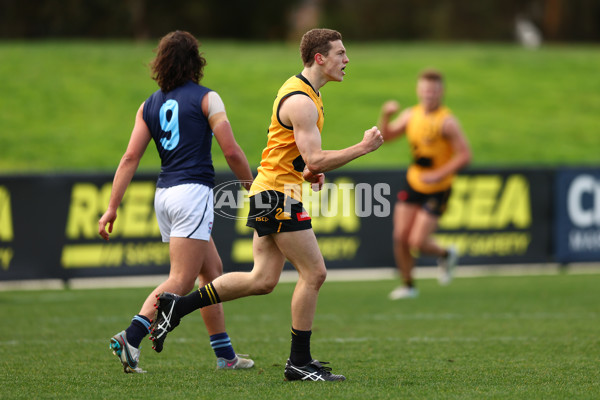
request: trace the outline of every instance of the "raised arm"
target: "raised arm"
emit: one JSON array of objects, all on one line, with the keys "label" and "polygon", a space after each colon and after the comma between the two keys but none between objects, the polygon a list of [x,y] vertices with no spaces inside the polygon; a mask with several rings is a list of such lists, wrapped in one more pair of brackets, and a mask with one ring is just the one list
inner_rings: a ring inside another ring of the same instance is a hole
[{"label": "raised arm", "polygon": [[[132,179],[139,165],[139,163],[151,139],[151,134],[143,118],[143,109],[144,103],[137,110],[135,122],[128,146],[120,162],[114,177],[108,208],[102,217],[100,218],[98,232],[103,239],[109,240],[109,234],[112,233],[114,222],[117,217],[117,210],[121,202],[126,190]],[[108,231],[105,229],[108,223]]]},{"label": "raised arm", "polygon": [[236,141],[229,121],[227,117],[224,105],[219,95],[215,92],[211,92],[203,98],[202,106],[203,110],[208,117],[210,126],[230,168],[232,171],[247,190],[250,188],[253,178],[247,159],[243,151]]},{"label": "raised arm", "polygon": [[398,102],[391,100],[384,103],[378,123],[380,130],[385,141],[389,141],[398,137],[405,133],[408,122],[410,118],[410,108],[403,111],[394,119],[392,121],[392,116],[397,113],[400,109]]},{"label": "raised arm", "polygon": [[280,117],[284,123],[289,124],[293,127],[296,144],[306,164],[307,169],[314,175],[336,169],[359,157],[376,150],[384,142],[377,126],[365,131],[363,138],[359,143],[341,150],[322,150],[321,145],[321,137],[317,126],[318,114],[315,104],[305,95],[293,95],[282,104],[280,111]]}]

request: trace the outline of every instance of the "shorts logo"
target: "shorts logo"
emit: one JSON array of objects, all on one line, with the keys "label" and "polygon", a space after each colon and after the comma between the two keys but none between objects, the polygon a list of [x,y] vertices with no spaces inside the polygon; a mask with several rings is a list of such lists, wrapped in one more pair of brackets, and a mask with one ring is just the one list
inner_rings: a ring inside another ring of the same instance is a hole
[{"label": "shorts logo", "polygon": [[407,191],[403,190],[399,192],[398,191],[397,198],[400,201],[406,201],[408,198],[409,197]]},{"label": "shorts logo", "polygon": [[277,208],[275,218],[278,220],[290,220],[291,218],[291,214],[288,212],[283,211],[283,208]]},{"label": "shorts logo", "polygon": [[425,206],[428,210],[435,211],[437,210],[440,205],[438,201],[436,199],[432,198],[430,199],[429,199],[425,205]]},{"label": "shorts logo", "polygon": [[264,217],[256,217],[255,220],[261,222],[268,222],[269,218],[262,216]]},{"label": "shorts logo", "polygon": [[310,220],[311,218],[308,213],[307,211],[304,211],[300,213],[295,214],[298,221],[301,221]]}]

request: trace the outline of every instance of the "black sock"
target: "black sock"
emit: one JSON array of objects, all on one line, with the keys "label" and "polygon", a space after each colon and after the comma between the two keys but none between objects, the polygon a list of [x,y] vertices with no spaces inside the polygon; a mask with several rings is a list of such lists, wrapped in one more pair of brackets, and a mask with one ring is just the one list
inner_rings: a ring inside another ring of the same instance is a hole
[{"label": "black sock", "polygon": [[216,304],[221,302],[219,297],[211,282],[205,286],[194,291],[186,296],[181,297],[179,301],[176,304],[176,311],[179,316],[182,317],[200,308],[211,305]]},{"label": "black sock", "polygon": [[138,348],[142,340],[149,332],[150,321],[147,317],[140,315],[134,316],[130,325],[125,331],[126,333],[127,342],[133,347]]},{"label": "black sock", "polygon": [[291,332],[292,334],[290,359],[291,363],[297,366],[303,366],[309,363],[312,359],[310,348],[310,339],[312,331],[303,331],[297,330],[292,327]]}]

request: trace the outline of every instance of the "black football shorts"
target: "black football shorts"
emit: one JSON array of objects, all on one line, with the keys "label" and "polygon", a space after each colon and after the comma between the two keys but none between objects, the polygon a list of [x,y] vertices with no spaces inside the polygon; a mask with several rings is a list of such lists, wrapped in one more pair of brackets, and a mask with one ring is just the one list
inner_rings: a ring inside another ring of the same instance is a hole
[{"label": "black football shorts", "polygon": [[250,204],[250,208],[246,225],[256,230],[259,236],[263,236],[276,233],[312,229],[311,219],[306,210],[304,210],[302,203],[280,192],[272,190],[266,190],[249,197]]},{"label": "black football shorts", "polygon": [[428,194],[417,191],[411,187],[405,176],[402,181],[400,190],[397,195],[397,201],[415,204],[419,205],[429,213],[438,217],[442,216],[446,209],[449,198],[451,193],[451,189]]}]

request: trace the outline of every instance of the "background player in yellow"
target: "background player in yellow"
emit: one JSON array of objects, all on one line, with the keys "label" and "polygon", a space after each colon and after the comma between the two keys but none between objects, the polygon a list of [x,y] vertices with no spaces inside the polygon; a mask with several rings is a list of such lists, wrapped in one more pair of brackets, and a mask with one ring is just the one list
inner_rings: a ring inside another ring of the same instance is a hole
[{"label": "background player in yellow", "polygon": [[253,241],[254,266],[251,272],[234,272],[226,274],[187,296],[181,297],[165,293],[158,298],[157,315],[153,327],[155,340],[162,341],[167,333],[179,324],[180,318],[198,308],[247,296],[271,293],[277,284],[286,259],[292,263],[298,272],[299,277],[293,294],[291,307],[292,339],[290,355],[284,370],[286,380],[337,381],[344,380],[345,376],[332,374],[330,369],[311,357],[310,340],[319,291],[328,273],[307,213],[303,208],[298,187],[306,179],[319,189],[324,179],[323,173],[339,167],[378,148],[384,141],[377,127],[366,130],[360,143],[341,150],[322,150],[321,145],[321,129],[323,125],[323,113],[320,89],[329,81],[343,81],[348,60],[340,32],[327,29],[314,29],[303,35],[300,51],[304,67],[301,73],[292,77],[282,86],[274,103],[266,148],[262,155],[261,165],[250,191],[250,207],[248,225],[255,229]]},{"label": "background player in yellow", "polygon": [[438,257],[439,273],[439,282],[444,285],[449,283],[458,258],[457,250],[453,247],[443,248],[436,243],[432,236],[437,228],[439,219],[445,210],[451,191],[452,182],[456,173],[471,161],[471,152],[468,142],[457,120],[442,103],[444,91],[444,82],[442,74],[437,71],[429,69],[420,74],[417,83],[418,104],[403,111],[392,121],[392,116],[400,110],[399,104],[392,100],[384,103],[378,125],[386,142],[406,134],[410,146],[413,159],[402,182],[401,189],[398,193],[393,218],[393,236],[394,256],[404,284],[390,293],[390,299],[410,298],[418,295],[412,275],[415,259],[412,252]]}]

